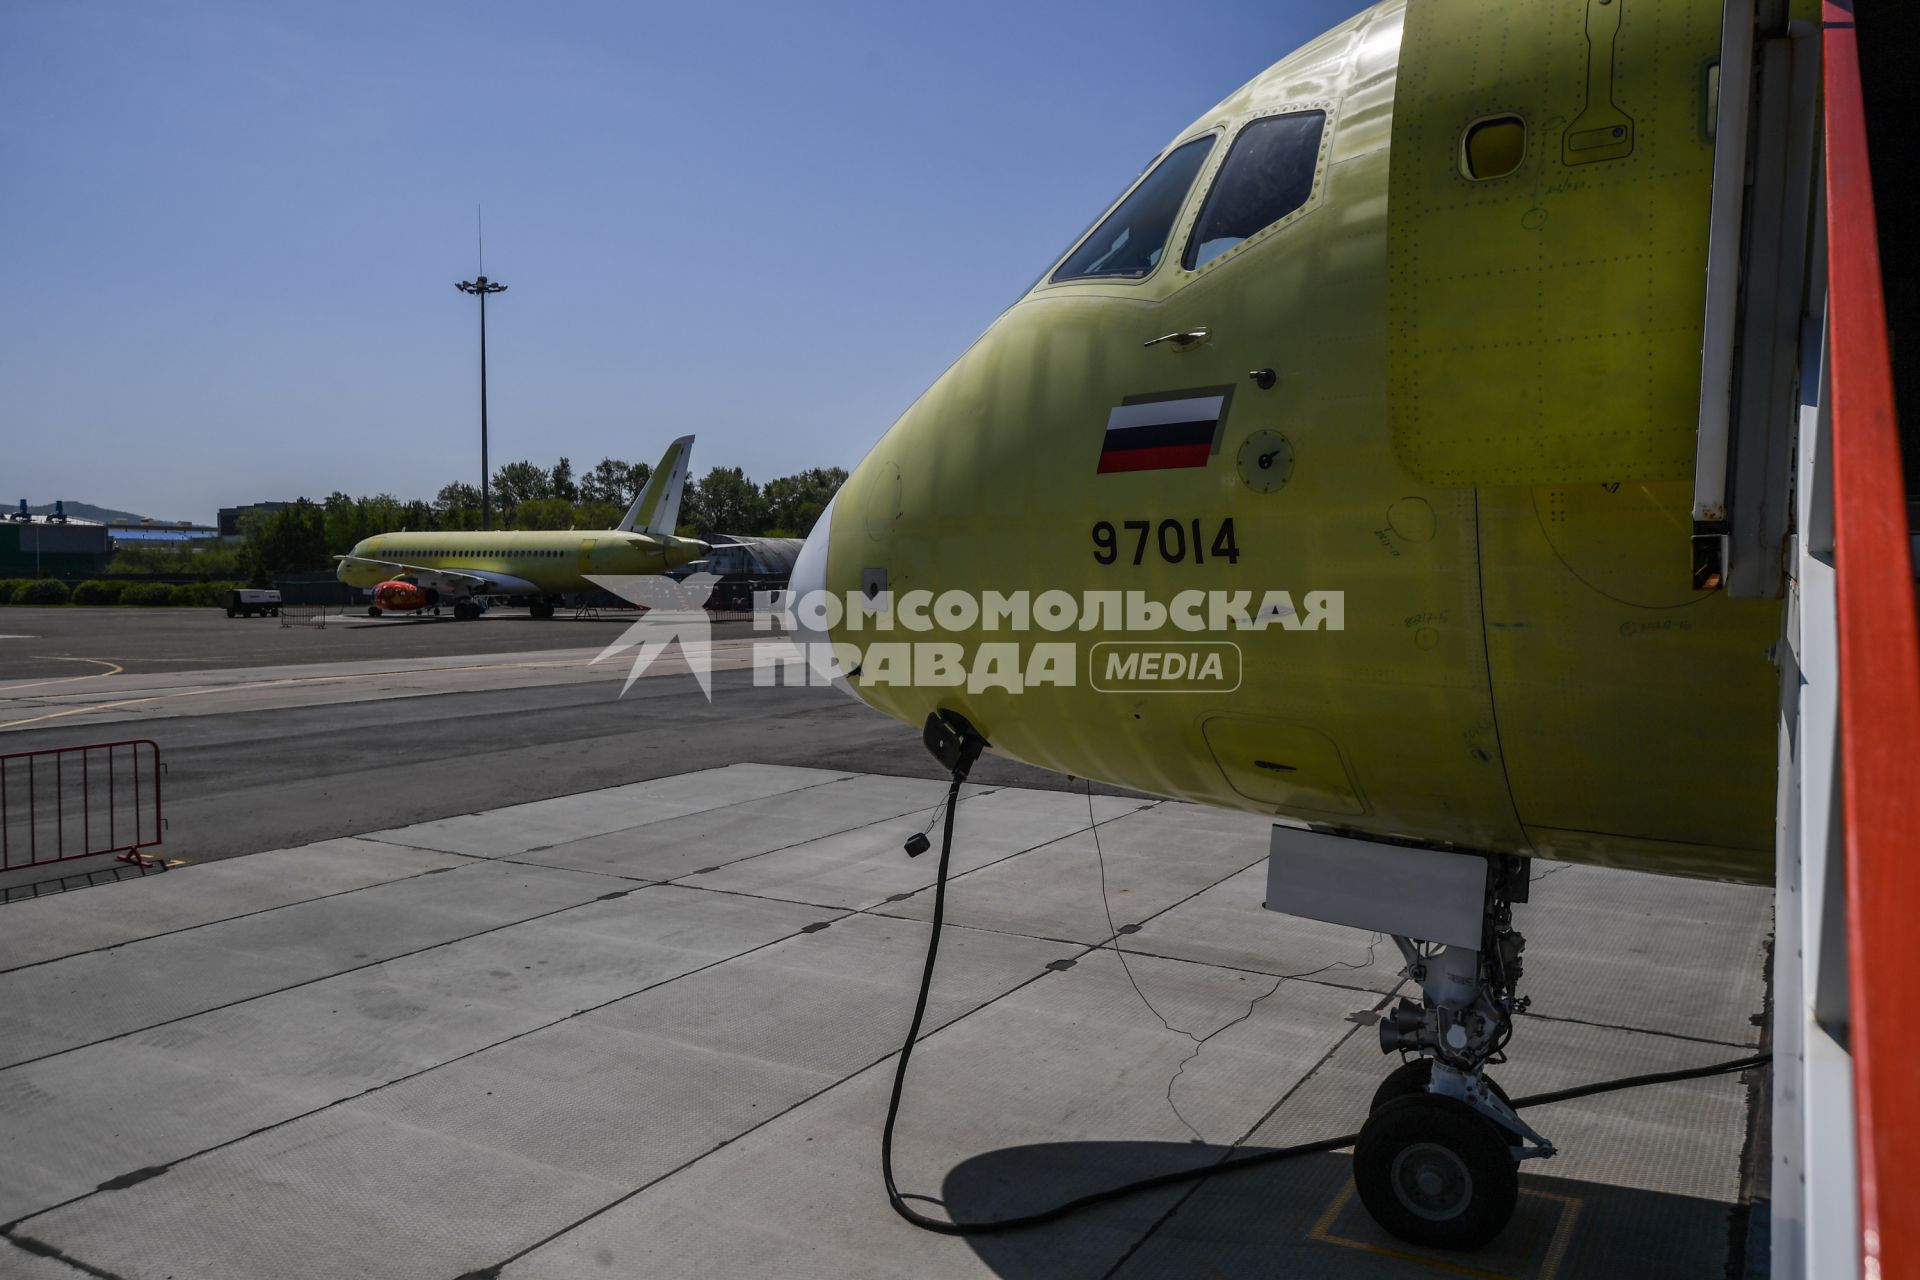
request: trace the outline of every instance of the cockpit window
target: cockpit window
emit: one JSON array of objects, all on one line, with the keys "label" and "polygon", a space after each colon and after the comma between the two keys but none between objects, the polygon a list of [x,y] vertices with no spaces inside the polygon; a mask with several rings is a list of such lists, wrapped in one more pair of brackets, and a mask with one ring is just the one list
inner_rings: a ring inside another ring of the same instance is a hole
[{"label": "cockpit window", "polygon": [[1303,205],[1312,191],[1325,119],[1324,112],[1314,111],[1265,118],[1248,123],[1237,136],[1204,203],[1183,255],[1183,267],[1194,271]]},{"label": "cockpit window", "polygon": [[1159,263],[1174,222],[1215,139],[1210,135],[1184,143],[1167,155],[1099,225],[1051,276],[1053,282],[1092,277],[1142,278]]}]

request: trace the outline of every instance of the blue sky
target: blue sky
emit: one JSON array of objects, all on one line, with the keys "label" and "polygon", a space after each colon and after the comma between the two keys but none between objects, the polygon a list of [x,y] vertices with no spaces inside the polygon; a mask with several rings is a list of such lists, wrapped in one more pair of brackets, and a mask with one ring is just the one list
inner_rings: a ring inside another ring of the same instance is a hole
[{"label": "blue sky", "polygon": [[1357,10],[1354,1],[1185,3],[747,4],[264,3],[7,0],[0,9],[0,500],[71,498],[167,518],[210,518],[219,505],[343,491],[429,497],[448,479],[477,480],[477,307],[452,286],[475,272],[474,205],[485,204],[486,270],[512,287],[488,306],[492,461],[655,457],[673,435],[697,431],[695,469],[737,464],[758,480],[814,465],[853,465],[895,417],[1181,127],[1285,53]]}]

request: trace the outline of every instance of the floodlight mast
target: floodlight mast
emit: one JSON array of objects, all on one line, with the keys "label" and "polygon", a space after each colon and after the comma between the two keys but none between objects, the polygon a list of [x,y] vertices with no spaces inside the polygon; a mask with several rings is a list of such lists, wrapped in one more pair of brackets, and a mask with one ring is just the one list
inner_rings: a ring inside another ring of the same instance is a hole
[{"label": "floodlight mast", "polygon": [[482,530],[490,530],[490,474],[488,460],[487,362],[486,347],[486,295],[505,291],[509,287],[479,274],[474,280],[457,282],[456,287],[464,293],[478,296],[480,300],[480,384],[482,488]]}]

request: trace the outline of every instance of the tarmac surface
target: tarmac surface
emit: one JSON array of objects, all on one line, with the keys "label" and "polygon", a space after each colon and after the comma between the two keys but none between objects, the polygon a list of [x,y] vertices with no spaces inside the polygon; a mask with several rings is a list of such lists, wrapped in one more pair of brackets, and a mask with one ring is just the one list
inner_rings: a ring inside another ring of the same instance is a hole
[{"label": "tarmac surface", "polygon": [[[879,1182],[879,1129],[927,938],[934,858],[906,859],[900,842],[936,819],[944,788],[913,733],[828,688],[753,688],[747,633],[715,632],[711,705],[682,666],[663,662],[619,699],[625,661],[588,665],[610,629],[568,648],[564,620],[299,630],[177,611],[119,629],[128,611],[1,610],[0,670],[0,753],[122,736],[154,739],[169,763],[165,873],[0,907],[0,1277],[188,1277],[994,1276],[1745,1276],[1765,1273],[1747,1207],[1765,1081],[1731,1076],[1558,1104],[1528,1113],[1562,1154],[1523,1166],[1520,1210],[1505,1236],[1475,1255],[1430,1255],[1385,1238],[1354,1201],[1345,1151],[1161,1190],[1039,1229],[969,1239],[925,1234],[892,1215]],[[1262,911],[1267,824],[1255,817],[1113,793],[989,757],[959,803],[948,936],[903,1108],[897,1158],[902,1186],[962,1221],[1011,1215],[1122,1180],[1355,1129],[1386,1070],[1373,1025],[1402,982],[1390,942]],[[1762,1042],[1770,891],[1536,863],[1532,902],[1518,908],[1534,1001],[1497,1076],[1513,1095],[1742,1056]],[[51,686],[37,660],[115,654],[122,671]]]},{"label": "tarmac surface", "polygon": [[[523,610],[496,609],[474,622],[457,621],[449,615],[369,618],[361,611],[332,609],[323,628],[304,619],[286,627],[275,617],[227,619],[219,608],[0,608],[0,682],[83,674],[87,665],[116,665],[138,675],[217,667],[241,668],[363,660],[511,653],[605,645],[633,620],[635,613],[610,610],[587,616],[536,620]],[[751,627],[745,619],[718,623],[720,634],[745,634]]]},{"label": "tarmac surface", "polygon": [[[623,633],[633,615],[540,621],[503,609],[474,622],[334,617],[324,626],[280,626],[274,618],[227,619],[217,609],[0,609],[0,713],[0,753],[145,737],[158,741],[165,764],[166,854],[173,858],[202,861],[747,760],[939,777],[915,730],[872,712],[831,687],[754,688],[749,651],[757,635],[746,622],[722,622],[714,628],[714,701],[703,699],[672,651],[623,694],[627,660],[590,661]],[[980,780],[1050,789],[1068,785],[1054,773],[990,757],[977,769]],[[0,887],[32,878],[0,872]]]}]

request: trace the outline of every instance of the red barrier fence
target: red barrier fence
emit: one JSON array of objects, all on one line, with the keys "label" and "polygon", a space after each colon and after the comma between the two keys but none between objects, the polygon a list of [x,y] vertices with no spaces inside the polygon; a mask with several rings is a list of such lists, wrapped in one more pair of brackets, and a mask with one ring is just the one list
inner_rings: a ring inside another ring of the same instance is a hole
[{"label": "red barrier fence", "polygon": [[110,854],[134,861],[140,849],[160,844],[164,827],[161,780],[163,775],[157,744],[150,740],[131,740],[0,754],[0,872]]},{"label": "red barrier fence", "polygon": [[[1920,754],[1920,631],[1916,630],[1913,576],[1856,35],[1850,4],[1827,0],[1825,11],[1826,179],[1833,479],[1851,998],[1863,1275],[1881,1280],[1913,1280],[1920,1272],[1920,986],[1910,950],[1920,898],[1920,788],[1914,773]],[[1898,170],[1907,160],[1896,151],[1879,158]]]}]

